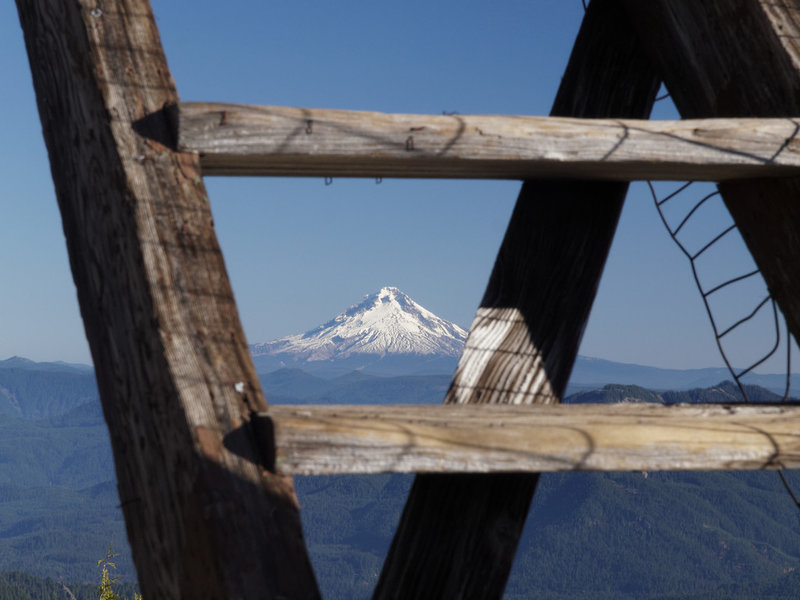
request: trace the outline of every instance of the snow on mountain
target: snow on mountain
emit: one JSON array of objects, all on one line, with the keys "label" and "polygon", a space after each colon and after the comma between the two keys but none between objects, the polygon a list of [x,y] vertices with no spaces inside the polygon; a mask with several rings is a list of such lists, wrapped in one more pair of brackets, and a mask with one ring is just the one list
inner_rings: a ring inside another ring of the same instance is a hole
[{"label": "snow on mountain", "polygon": [[346,359],[361,355],[375,355],[383,357],[390,355],[408,355],[450,357],[457,358],[461,353],[466,337],[466,331],[456,325],[438,317],[417,303],[396,287],[384,287],[376,293],[366,296],[362,302],[351,307],[328,322],[303,334],[294,335],[269,342],[251,345],[250,349],[253,357],[283,354],[289,354],[307,362]]}]

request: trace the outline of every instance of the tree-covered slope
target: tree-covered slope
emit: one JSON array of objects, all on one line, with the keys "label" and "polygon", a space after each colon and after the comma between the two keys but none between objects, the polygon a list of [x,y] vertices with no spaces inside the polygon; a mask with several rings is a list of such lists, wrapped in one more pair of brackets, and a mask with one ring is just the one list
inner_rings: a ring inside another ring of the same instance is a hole
[{"label": "tree-covered slope", "polygon": [[[533,598],[562,599],[594,598],[671,599],[699,597],[754,598],[780,598],[797,578],[787,579],[800,568],[800,513],[784,490],[775,473],[581,473],[543,474],[533,503],[505,596],[513,600]],[[407,475],[296,477],[305,533],[315,569],[326,598],[370,598],[413,477]]]},{"label": "tree-covered slope", "polygon": [[733,597],[752,586],[765,590],[779,585],[785,576],[800,567],[800,513],[774,473],[666,473],[576,473],[543,475],[534,500],[507,591],[508,598],[529,598],[534,590],[546,598],[681,598],[710,593],[725,587]]},{"label": "tree-covered slope", "polygon": [[[41,577],[18,571],[0,572],[0,599],[5,600],[63,600],[98,600],[98,585],[94,583],[77,583]],[[123,598],[133,598],[138,589],[133,583],[119,583],[114,586],[114,591]],[[100,572],[98,568],[98,581]]]},{"label": "tree-covered slope", "polygon": [[42,369],[6,367],[3,360],[0,364],[0,414],[9,414],[27,418],[42,418],[61,414],[82,404],[97,401],[99,397],[93,372],[79,369]]},{"label": "tree-covered slope", "polygon": [[[723,473],[579,473],[542,475],[507,590],[507,598],[646,598],[668,600],[695,598],[784,598],[800,589],[800,514],[773,472]],[[120,553],[118,573],[130,580],[134,577],[117,494],[108,437],[96,397],[81,403],[82,389],[54,376],[63,370],[44,371],[40,380],[15,388],[21,410],[0,412],[0,572],[18,570],[66,581],[97,582],[97,563],[111,542]],[[304,528],[314,567],[326,598],[368,598],[375,583],[413,478],[406,475],[296,477]],[[448,377],[378,377],[355,373],[325,381],[293,370],[264,375],[267,394],[303,402],[420,402],[440,402]],[[575,402],[726,402],[736,399],[739,390],[728,382],[710,388],[677,392],[655,392],[630,385],[611,385],[570,398]],[[0,578],[0,598],[40,598],[15,588],[12,597],[7,578]],[[754,388],[748,391],[754,401],[777,401],[776,395]],[[34,410],[26,409],[26,390],[30,390]],[[800,474],[788,476],[800,489]],[[37,410],[48,416],[33,417]]]},{"label": "tree-covered slope", "polygon": [[[132,581],[135,577],[127,546],[124,524],[114,477],[114,470],[107,430],[96,406],[77,413],[87,413],[71,423],[68,417],[63,423],[54,417],[42,420],[28,420],[0,414],[0,570],[17,570],[75,581],[90,581],[94,579],[98,559],[103,557],[110,542],[120,549],[119,574]],[[87,415],[95,415],[92,423],[87,422]]]}]

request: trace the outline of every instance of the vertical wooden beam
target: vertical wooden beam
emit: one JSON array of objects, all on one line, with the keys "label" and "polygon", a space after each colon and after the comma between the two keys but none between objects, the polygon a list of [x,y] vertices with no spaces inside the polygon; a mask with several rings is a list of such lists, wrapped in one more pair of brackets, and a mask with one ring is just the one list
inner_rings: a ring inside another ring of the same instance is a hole
[{"label": "vertical wooden beam", "polygon": [[[574,361],[624,199],[628,184],[560,181],[526,181],[522,190],[446,401],[508,403],[556,402],[563,392]],[[425,475],[416,478],[375,593],[375,598],[501,598],[520,535],[539,475],[502,474],[498,475]],[[592,0],[584,20],[551,114],[555,116],[647,118],[659,84],[637,40],[630,33],[630,23],[616,0]]]},{"label": "vertical wooden beam", "polygon": [[[684,118],[729,117],[797,117],[800,113],[800,1],[728,0],[654,0],[646,2],[625,0],[637,32],[660,71],[678,110]],[[777,180],[755,179],[720,184],[719,189],[772,294],[783,310],[795,339],[800,339],[800,185],[799,178]]]},{"label": "vertical wooden beam", "polygon": [[[255,442],[266,435],[247,427],[251,412],[266,408],[250,358],[218,244],[196,156],[175,152],[170,110],[178,101],[148,0],[18,0],[17,5],[24,33],[71,264],[113,447],[122,507],[143,594],[152,599],[315,598],[319,596],[305,549],[291,480],[271,473],[270,457],[261,455]],[[223,435],[241,426],[245,432],[232,451],[223,444]]]}]

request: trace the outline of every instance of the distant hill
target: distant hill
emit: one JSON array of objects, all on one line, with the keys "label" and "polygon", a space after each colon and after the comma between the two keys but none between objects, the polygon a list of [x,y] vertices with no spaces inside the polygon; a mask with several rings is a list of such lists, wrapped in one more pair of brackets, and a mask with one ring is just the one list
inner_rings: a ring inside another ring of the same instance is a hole
[{"label": "distant hill", "polygon": [[269,402],[278,404],[339,403],[366,404],[429,404],[442,402],[450,382],[450,375],[428,375],[385,377],[370,375],[357,371],[329,379],[314,376],[298,369],[281,369],[260,376],[260,380]]},{"label": "distant hill", "polygon": [[[671,600],[695,598],[786,598],[796,592],[800,567],[800,514],[773,472],[719,473],[543,474],[507,590],[506,598],[625,598]],[[119,505],[108,438],[90,370],[65,365],[43,365],[16,359],[0,362],[0,384],[7,392],[0,416],[0,571],[19,570],[69,581],[96,581],[96,563],[111,541],[119,551],[119,574],[130,579],[134,574]],[[296,477],[304,529],[314,566],[326,598],[369,598],[413,478],[406,475]],[[380,377],[360,371],[324,378],[293,368],[260,374],[270,402],[317,403],[362,402],[441,403],[450,375]],[[567,402],[728,402],[738,400],[738,388],[730,382],[715,381],[710,387],[667,391],[605,381],[608,385],[582,390]],[[778,395],[762,388],[747,388],[754,402],[777,401]],[[790,480],[800,489],[800,474],[788,473]],[[614,362],[601,367],[618,369]]]},{"label": "distant hill", "polygon": [[[566,398],[563,402],[575,404],[632,402],[649,402],[669,405],[683,403],[739,403],[745,401],[738,386],[729,379],[707,388],[696,388],[687,390],[655,391],[634,385],[610,384],[606,385],[601,388],[578,392]],[[782,396],[764,388],[752,385],[744,385],[748,401],[752,403],[777,403],[782,401]]]},{"label": "distant hill", "polygon": [[[594,389],[610,383],[635,385],[653,390],[684,390],[710,387],[732,377],[726,368],[668,369],[632,364],[620,363],[598,358],[578,356],[569,381],[569,394],[582,389]],[[744,382],[750,385],[756,385],[782,395],[786,386],[785,375],[760,374],[753,373],[746,375]],[[791,392],[795,395],[800,395],[800,375],[795,374],[791,379],[792,383]]]},{"label": "distant hill", "polygon": [[16,415],[25,418],[39,418],[58,415],[83,404],[100,402],[94,373],[91,367],[69,365],[65,363],[38,363],[19,357],[13,357],[0,362],[0,414]]},{"label": "distant hill", "polygon": [[[134,576],[116,485],[108,432],[104,422],[93,371],[90,367],[60,363],[39,363],[15,357],[0,362],[0,571],[16,570],[73,581],[95,582],[98,578],[97,560],[103,557],[110,543],[120,550],[118,574],[131,580]],[[0,576],[0,591],[4,584]]]},{"label": "distant hill", "polygon": [[786,598],[800,566],[800,515],[774,472],[655,473],[578,473],[542,475],[525,528],[505,597],[512,599],[538,597],[554,599],[666,599],[708,598],[749,599]]},{"label": "distant hill", "polygon": [[90,373],[94,369],[89,365],[74,363],[69,363],[61,361],[53,362],[38,362],[19,356],[14,356],[4,360],[0,360],[0,369],[14,369],[40,371],[55,372],[77,372]]}]

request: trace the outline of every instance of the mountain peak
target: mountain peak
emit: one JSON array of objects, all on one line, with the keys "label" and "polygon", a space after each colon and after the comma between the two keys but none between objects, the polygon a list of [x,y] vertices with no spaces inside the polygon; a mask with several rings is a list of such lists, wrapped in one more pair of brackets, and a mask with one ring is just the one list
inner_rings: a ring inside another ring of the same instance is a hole
[{"label": "mountain peak", "polygon": [[397,287],[385,286],[375,293],[366,295],[361,302],[350,307],[326,323],[304,333],[261,344],[250,346],[254,356],[281,354],[291,354],[306,361],[325,361],[346,358],[356,355],[375,355],[380,356],[406,354],[410,355],[459,357],[466,337],[466,332],[456,325],[438,317],[414,301]]},{"label": "mountain peak", "polygon": [[395,295],[399,294],[404,295],[402,291],[398,288],[394,286],[384,286],[378,291],[377,295],[381,296],[388,295]]}]

